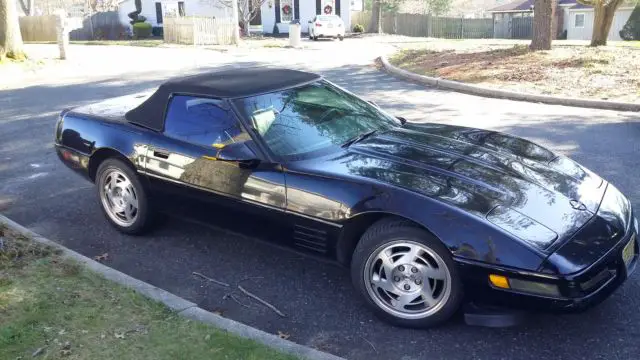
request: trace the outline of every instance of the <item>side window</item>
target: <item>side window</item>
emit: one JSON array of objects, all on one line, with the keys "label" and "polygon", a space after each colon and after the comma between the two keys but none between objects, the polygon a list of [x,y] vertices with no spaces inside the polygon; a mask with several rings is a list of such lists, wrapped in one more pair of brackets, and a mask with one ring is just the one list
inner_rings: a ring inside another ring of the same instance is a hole
[{"label": "side window", "polygon": [[169,105],[165,121],[165,135],[194,144],[209,147],[219,147],[231,143],[249,139],[248,134],[242,130],[240,125],[230,110],[222,107],[222,102],[214,99],[185,96],[174,96]]}]

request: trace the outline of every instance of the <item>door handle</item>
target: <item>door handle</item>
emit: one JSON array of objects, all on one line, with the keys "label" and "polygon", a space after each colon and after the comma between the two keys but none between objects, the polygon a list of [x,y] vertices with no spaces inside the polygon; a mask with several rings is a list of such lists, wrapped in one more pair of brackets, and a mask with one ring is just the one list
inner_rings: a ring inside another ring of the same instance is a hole
[{"label": "door handle", "polygon": [[165,150],[157,149],[158,150],[154,150],[153,153],[154,157],[160,158],[163,159],[168,159],[169,155],[170,155],[169,151]]}]

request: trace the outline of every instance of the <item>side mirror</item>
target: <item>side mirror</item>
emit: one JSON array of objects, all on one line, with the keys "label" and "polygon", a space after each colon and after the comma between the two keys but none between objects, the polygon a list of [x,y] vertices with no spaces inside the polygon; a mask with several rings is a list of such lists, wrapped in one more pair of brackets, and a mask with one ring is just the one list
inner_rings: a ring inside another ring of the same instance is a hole
[{"label": "side mirror", "polygon": [[397,116],[396,118],[399,120],[402,125],[406,124],[407,120],[403,117]]},{"label": "side mirror", "polygon": [[240,162],[247,163],[251,163],[259,161],[258,157],[248,144],[252,142],[250,139],[246,141],[238,142],[229,144],[223,147],[217,152],[216,159],[221,161]]}]

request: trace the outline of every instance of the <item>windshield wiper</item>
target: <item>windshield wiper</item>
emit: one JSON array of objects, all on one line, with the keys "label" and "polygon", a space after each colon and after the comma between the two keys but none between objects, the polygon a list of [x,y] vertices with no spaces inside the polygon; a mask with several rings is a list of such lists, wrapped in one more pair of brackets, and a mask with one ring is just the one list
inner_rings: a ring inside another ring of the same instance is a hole
[{"label": "windshield wiper", "polygon": [[376,130],[370,130],[372,131],[365,132],[351,138],[341,145],[341,147],[345,148],[370,136],[376,133],[378,131]]}]

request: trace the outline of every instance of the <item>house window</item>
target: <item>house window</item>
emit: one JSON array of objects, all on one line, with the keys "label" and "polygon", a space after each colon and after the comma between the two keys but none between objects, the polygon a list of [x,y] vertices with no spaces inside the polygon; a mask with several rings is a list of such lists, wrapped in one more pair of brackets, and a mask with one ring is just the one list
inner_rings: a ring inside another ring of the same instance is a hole
[{"label": "house window", "polygon": [[282,23],[288,23],[293,19],[294,11],[294,5],[292,0],[280,0],[281,24]]},{"label": "house window", "polygon": [[178,10],[179,16],[184,17],[185,15],[184,3],[183,1],[179,1],[178,4]]},{"label": "house window", "polygon": [[156,20],[157,24],[162,24],[163,22],[162,4],[160,2],[156,2],[155,4],[156,16]]},{"label": "house window", "polygon": [[575,28],[582,28],[584,27],[585,15],[584,13],[579,13],[581,14],[575,14],[575,18],[574,25]]}]

